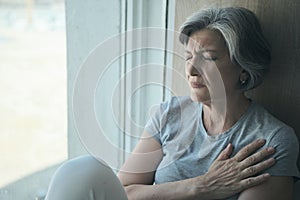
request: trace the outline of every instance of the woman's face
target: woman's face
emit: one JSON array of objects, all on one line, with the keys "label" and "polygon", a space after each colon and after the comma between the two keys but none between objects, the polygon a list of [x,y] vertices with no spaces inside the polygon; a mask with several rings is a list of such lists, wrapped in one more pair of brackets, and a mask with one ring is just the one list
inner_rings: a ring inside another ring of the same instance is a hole
[{"label": "woman's face", "polygon": [[215,101],[222,101],[228,99],[228,96],[234,96],[241,93],[237,87],[241,71],[240,67],[231,62],[229,55],[229,53],[224,40],[220,33],[215,31],[205,29],[196,32],[192,34],[185,48],[185,55],[186,63],[185,69],[191,92],[191,99],[194,101],[201,102],[205,104]]}]

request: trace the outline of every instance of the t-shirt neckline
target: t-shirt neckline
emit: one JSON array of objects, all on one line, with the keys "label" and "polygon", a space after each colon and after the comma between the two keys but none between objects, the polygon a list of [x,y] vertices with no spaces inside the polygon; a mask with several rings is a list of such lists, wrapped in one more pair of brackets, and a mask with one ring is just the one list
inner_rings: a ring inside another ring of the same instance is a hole
[{"label": "t-shirt neckline", "polygon": [[238,128],[248,117],[253,109],[253,107],[255,103],[250,99],[249,98],[250,103],[249,107],[247,109],[238,120],[234,125],[224,132],[220,134],[216,135],[209,135],[204,127],[202,115],[203,109],[203,104],[201,103],[198,104],[199,113],[201,113],[198,116],[199,122],[198,122],[200,130],[200,133],[203,133],[205,137],[207,137],[210,141],[216,140],[214,141],[224,139],[229,136],[234,132],[234,130]]}]

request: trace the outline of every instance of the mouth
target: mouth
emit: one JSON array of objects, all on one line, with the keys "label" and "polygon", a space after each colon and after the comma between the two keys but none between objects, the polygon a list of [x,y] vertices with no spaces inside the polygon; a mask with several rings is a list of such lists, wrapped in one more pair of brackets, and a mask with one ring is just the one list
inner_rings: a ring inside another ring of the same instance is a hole
[{"label": "mouth", "polygon": [[190,82],[191,87],[194,88],[200,88],[205,87],[205,85],[201,83],[197,82]]}]

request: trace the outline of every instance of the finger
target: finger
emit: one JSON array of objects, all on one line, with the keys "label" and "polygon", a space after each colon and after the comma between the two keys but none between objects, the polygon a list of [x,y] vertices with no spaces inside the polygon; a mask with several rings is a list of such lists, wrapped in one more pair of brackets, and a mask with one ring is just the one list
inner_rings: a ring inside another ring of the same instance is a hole
[{"label": "finger", "polygon": [[257,152],[254,154],[248,157],[242,161],[240,162],[241,166],[245,168],[252,165],[257,163],[263,160],[275,152],[275,148],[271,147],[267,147],[269,148],[266,148]]},{"label": "finger", "polygon": [[273,165],[275,164],[275,159],[273,158],[271,158],[255,165],[245,168],[241,173],[241,176],[243,179],[257,174],[262,171],[267,169]]},{"label": "finger", "polygon": [[258,185],[266,181],[270,178],[270,174],[266,173],[264,174],[262,174],[255,177],[251,177],[243,180],[240,182],[240,188],[243,190],[247,189],[254,186]]},{"label": "finger", "polygon": [[243,160],[257,150],[265,144],[266,140],[262,139],[257,139],[259,140],[256,140],[252,142],[240,150],[234,157],[237,161],[241,161]]},{"label": "finger", "polygon": [[216,160],[225,160],[229,158],[232,153],[233,149],[233,148],[232,144],[229,143],[225,149],[220,153]]}]

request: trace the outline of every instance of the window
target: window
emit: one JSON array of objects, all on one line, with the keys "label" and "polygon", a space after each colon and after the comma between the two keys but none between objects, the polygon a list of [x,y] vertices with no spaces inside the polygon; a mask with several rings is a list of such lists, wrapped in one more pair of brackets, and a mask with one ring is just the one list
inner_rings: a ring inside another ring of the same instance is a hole
[{"label": "window", "polygon": [[29,0],[25,1],[15,0],[0,0],[0,86],[1,90],[0,107],[1,124],[0,129],[0,152],[1,156],[0,175],[0,199],[34,199],[45,194],[51,176],[56,165],[67,159],[67,117],[66,42],[64,1]]},{"label": "window", "polygon": [[[160,103],[166,95],[164,84],[166,78],[165,41],[165,29],[167,25],[167,17],[168,1],[156,0],[152,1],[144,0],[131,0],[121,1],[117,0],[103,1],[91,0],[87,3],[79,0],[66,1],[68,65],[68,105],[73,105],[68,108],[69,124],[68,137],[70,158],[86,153],[85,149],[90,153],[105,160],[111,167],[117,170],[135,145],[138,137],[142,132],[146,122],[149,108],[154,104]],[[135,49],[134,47],[150,42],[151,30],[147,30],[150,26],[162,30],[159,32],[161,48],[140,48]],[[152,70],[154,66],[158,66],[159,70]],[[156,85],[150,82],[156,78]],[[149,83],[142,86],[141,82]],[[113,146],[111,151],[106,149]],[[117,93],[117,97],[112,96]]]}]

